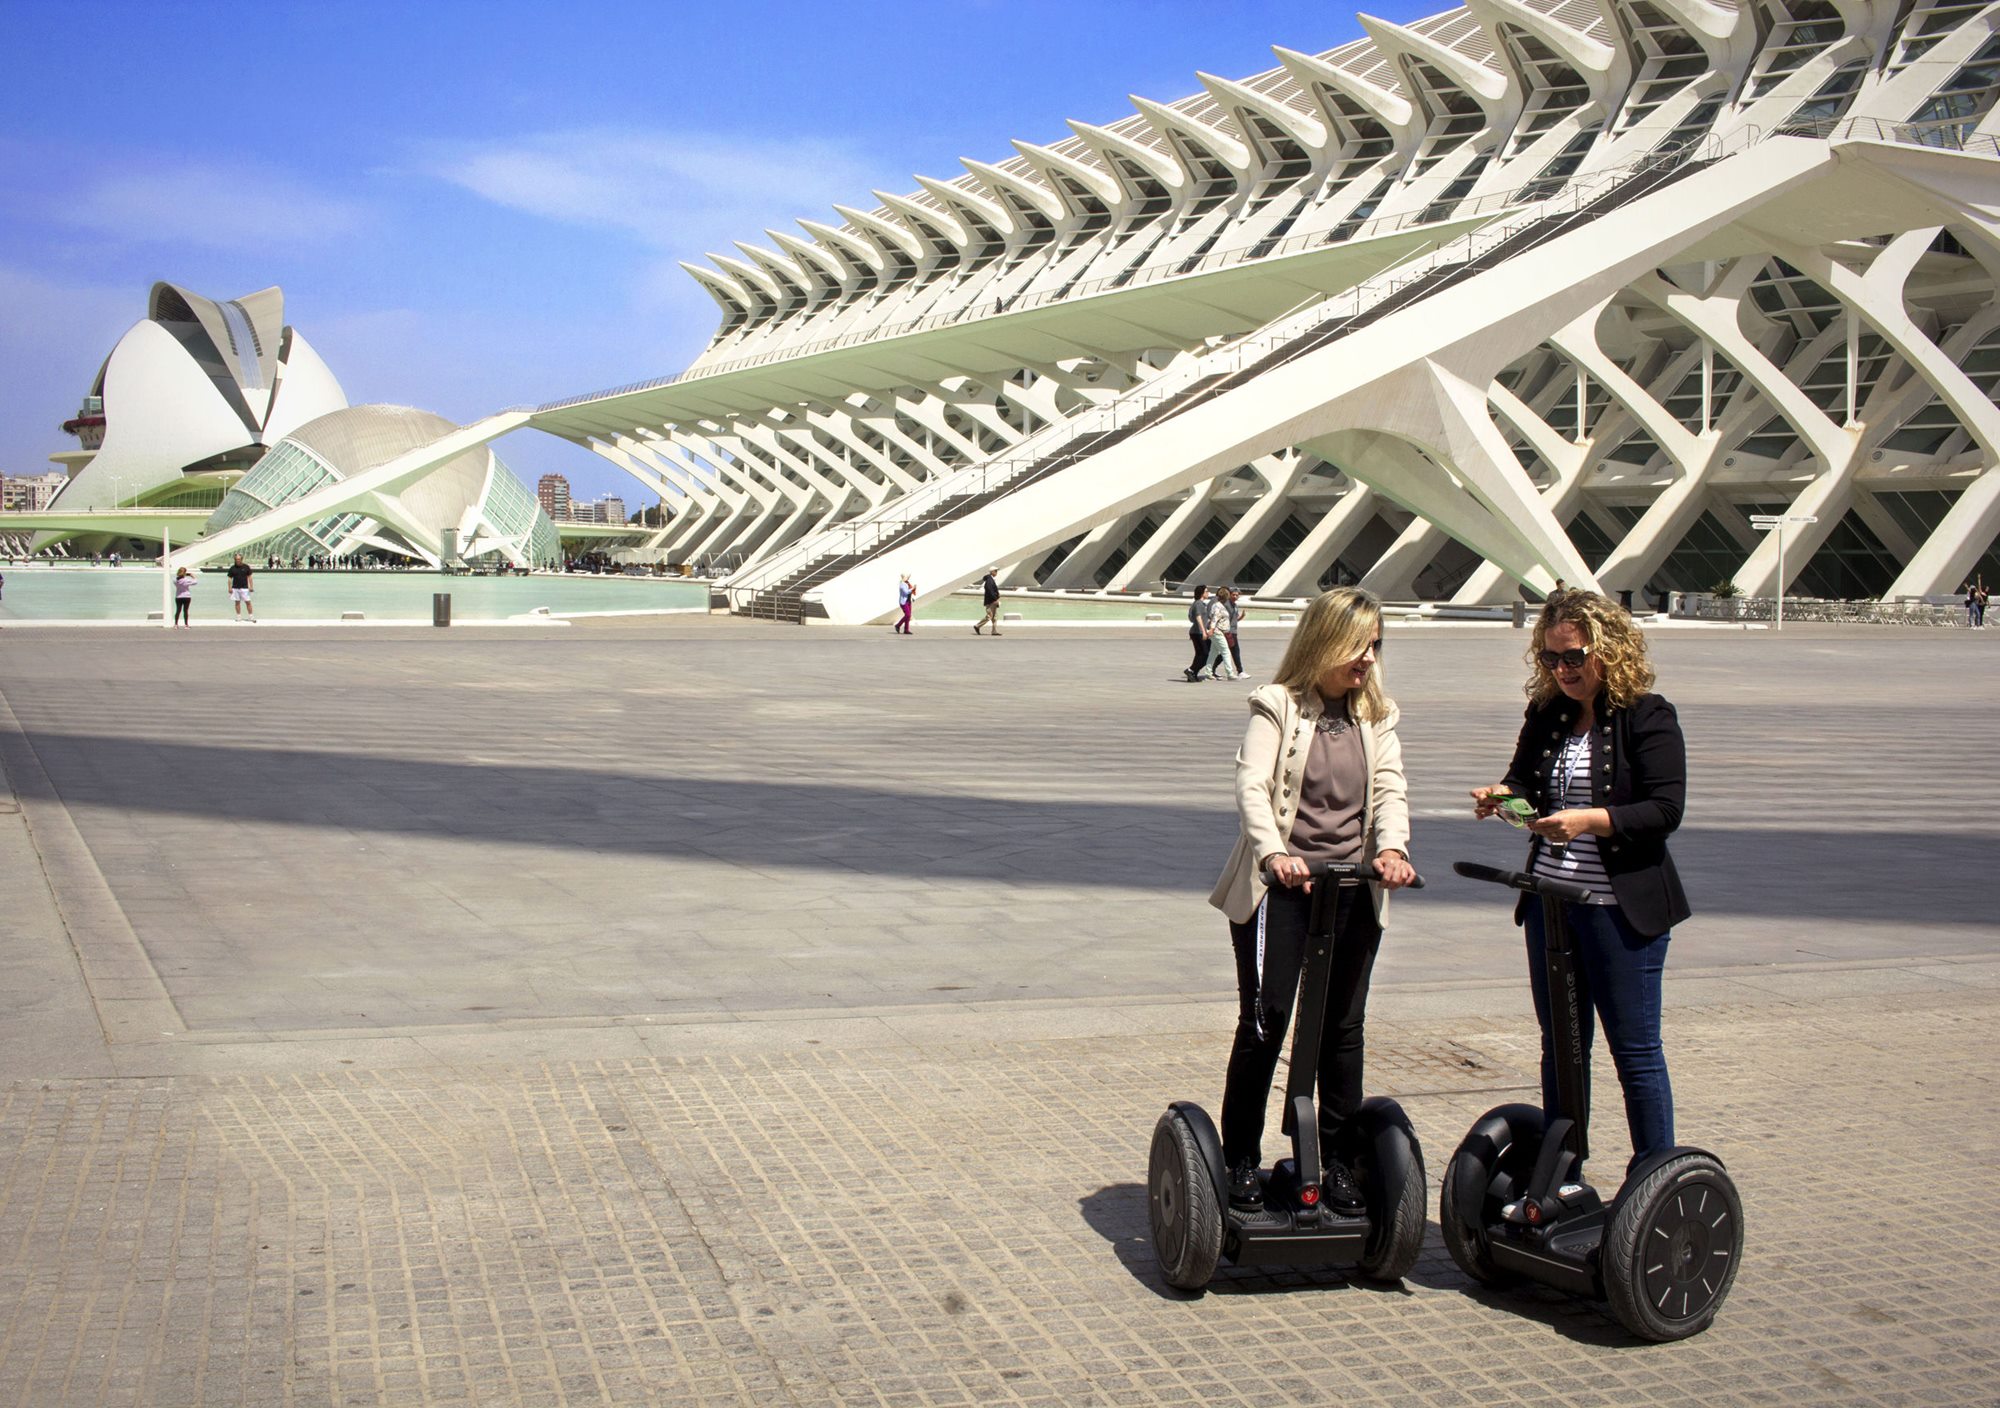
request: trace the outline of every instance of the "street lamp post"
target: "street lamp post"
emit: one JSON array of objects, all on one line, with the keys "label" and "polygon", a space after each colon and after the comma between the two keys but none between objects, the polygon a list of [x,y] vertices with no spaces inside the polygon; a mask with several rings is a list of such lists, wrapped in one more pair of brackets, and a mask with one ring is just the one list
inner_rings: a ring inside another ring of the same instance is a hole
[{"label": "street lamp post", "polygon": [[1786,581],[1784,570],[1784,529],[1786,524],[1809,524],[1818,522],[1816,515],[1778,515],[1752,514],[1749,519],[1753,529],[1762,532],[1775,532],[1777,539],[1777,581],[1775,597],[1775,629],[1782,630],[1783,610],[1783,597]]}]

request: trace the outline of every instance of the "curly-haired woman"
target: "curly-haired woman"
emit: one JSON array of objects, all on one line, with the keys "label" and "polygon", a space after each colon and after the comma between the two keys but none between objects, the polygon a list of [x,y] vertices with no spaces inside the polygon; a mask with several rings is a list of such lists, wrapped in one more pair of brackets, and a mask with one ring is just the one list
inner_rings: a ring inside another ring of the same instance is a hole
[{"label": "curly-haired woman", "polygon": [[[1682,820],[1686,786],[1685,744],[1674,707],[1656,692],[1644,638],[1626,611],[1596,592],[1570,591],[1549,600],[1532,635],[1527,714],[1503,783],[1472,789],[1477,817],[1493,816],[1503,795],[1521,795],[1535,806],[1529,866],[1534,873],[1580,883],[1614,905],[1566,905],[1567,921],[1577,937],[1582,973],[1623,1087],[1634,1160],[1673,1146],[1672,1094],[1661,1038],[1662,977],[1671,928],[1691,913],[1665,841]],[[1524,895],[1515,916],[1525,926],[1533,997],[1541,1027],[1543,1104],[1552,1117],[1561,1113],[1555,1087],[1542,907]],[[1585,1022],[1582,1032],[1587,1066],[1593,1023]]]}]

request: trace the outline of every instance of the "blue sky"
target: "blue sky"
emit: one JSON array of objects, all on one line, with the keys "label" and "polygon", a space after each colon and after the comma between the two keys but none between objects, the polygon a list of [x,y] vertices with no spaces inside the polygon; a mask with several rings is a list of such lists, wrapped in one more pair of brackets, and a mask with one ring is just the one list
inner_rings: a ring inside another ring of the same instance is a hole
[{"label": "blue sky", "polygon": [[[869,188],[910,191],[913,172],[950,180],[960,156],[1004,160],[1010,139],[1060,140],[1065,117],[1105,123],[1129,114],[1128,92],[1167,101],[1194,91],[1196,69],[1237,77],[1271,66],[1270,45],[1322,51],[1360,35],[1350,10],[1289,0],[883,0],[879,3],[491,3],[126,4],[0,0],[0,460],[5,473],[40,473],[104,354],[139,316],[156,278],[220,299],[281,284],[290,320],[329,363],[353,402],[412,403],[461,421],[495,410],[673,373],[691,361],[715,326],[715,305],[677,265],[803,217],[829,219],[832,201],[867,206]],[[586,497],[638,487],[590,454],[531,431],[502,442],[501,455],[526,478],[561,469]],[[1395,3],[1370,10],[1404,22],[1448,6]]]}]

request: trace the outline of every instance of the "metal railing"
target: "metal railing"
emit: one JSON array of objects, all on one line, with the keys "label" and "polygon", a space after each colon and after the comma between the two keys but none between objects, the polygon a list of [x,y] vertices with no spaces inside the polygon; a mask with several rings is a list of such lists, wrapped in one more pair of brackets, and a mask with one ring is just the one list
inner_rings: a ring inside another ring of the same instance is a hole
[{"label": "metal railing", "polygon": [[[1918,626],[1930,628],[1956,628],[1968,625],[1963,606],[1910,601],[1884,601],[1823,599],[1785,595],[1782,614],[1786,623],[1831,623]],[[1675,593],[1672,616],[1707,621],[1755,623],[1772,622],[1776,617],[1776,597],[1719,597],[1706,593]]]}]

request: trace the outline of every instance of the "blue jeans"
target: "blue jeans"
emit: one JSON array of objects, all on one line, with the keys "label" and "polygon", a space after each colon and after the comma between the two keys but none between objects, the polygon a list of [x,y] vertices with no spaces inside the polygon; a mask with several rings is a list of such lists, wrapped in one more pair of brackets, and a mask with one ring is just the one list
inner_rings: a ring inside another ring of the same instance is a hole
[{"label": "blue jeans", "polygon": [[[1591,1007],[1601,1022],[1623,1090],[1634,1161],[1674,1144],[1672,1093],[1661,1040],[1662,978],[1670,933],[1648,939],[1634,932],[1617,906],[1564,905],[1563,909],[1577,942],[1580,975]],[[1541,1074],[1544,1108],[1552,1118],[1565,1113],[1558,1106],[1545,953],[1545,923],[1540,901],[1531,901],[1524,922],[1533,997],[1542,1037]],[[1586,1101],[1589,1093],[1589,1056],[1595,1023],[1586,1016],[1580,1038],[1585,1058],[1584,1087]]]}]

